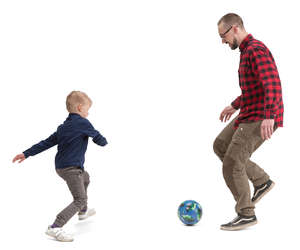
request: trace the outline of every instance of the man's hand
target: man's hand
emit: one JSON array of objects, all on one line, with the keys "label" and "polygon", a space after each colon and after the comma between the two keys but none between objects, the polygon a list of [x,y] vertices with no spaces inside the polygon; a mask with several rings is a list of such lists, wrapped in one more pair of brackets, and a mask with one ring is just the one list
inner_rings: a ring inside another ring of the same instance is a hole
[{"label": "man's hand", "polygon": [[15,156],[12,162],[14,163],[14,162],[19,160],[18,164],[19,163],[20,163],[26,159],[24,154],[23,153],[21,154],[17,154],[19,155]]},{"label": "man's hand", "polygon": [[273,133],[274,129],[274,119],[267,119],[263,120],[263,121],[261,125],[261,136],[263,140],[265,140],[270,139]]},{"label": "man's hand", "polygon": [[222,123],[224,121],[225,122],[229,120],[232,115],[233,114],[238,110],[234,109],[231,105],[229,106],[228,106],[221,112],[219,120],[220,119]]}]

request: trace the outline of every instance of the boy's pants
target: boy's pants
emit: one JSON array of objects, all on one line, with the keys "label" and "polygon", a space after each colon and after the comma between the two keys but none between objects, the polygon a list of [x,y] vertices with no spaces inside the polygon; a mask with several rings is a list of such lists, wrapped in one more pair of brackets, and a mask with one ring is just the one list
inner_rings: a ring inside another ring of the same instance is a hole
[{"label": "boy's pants", "polygon": [[255,215],[254,210],[254,206],[251,201],[250,190],[248,179],[252,182],[255,187],[263,184],[269,180],[269,176],[256,164],[250,160],[252,154],[264,141],[261,137],[261,125],[262,121],[247,123],[241,123],[235,131],[234,127],[234,123],[237,117],[230,122],[216,138],[213,145],[214,151],[223,163],[223,175],[226,183],[233,195],[236,202],[235,210],[239,214],[247,216],[251,216]]},{"label": "boy's pants", "polygon": [[70,167],[62,169],[56,169],[57,174],[66,182],[73,197],[73,202],[57,215],[56,219],[54,223],[58,226],[61,227],[65,225],[77,212],[87,209],[87,188],[90,182],[88,173],[79,167]]}]

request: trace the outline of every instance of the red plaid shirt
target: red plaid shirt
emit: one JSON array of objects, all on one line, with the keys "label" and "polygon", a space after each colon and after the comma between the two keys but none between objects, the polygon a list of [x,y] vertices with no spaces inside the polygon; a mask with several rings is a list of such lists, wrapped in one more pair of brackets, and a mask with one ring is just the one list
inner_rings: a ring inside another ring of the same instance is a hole
[{"label": "red plaid shirt", "polygon": [[237,128],[240,123],[257,121],[267,119],[274,119],[276,127],[283,127],[283,116],[284,108],[282,98],[281,82],[273,56],[266,46],[261,42],[253,38],[253,37],[250,33],[242,42],[239,47],[241,52],[239,70],[239,84],[242,91],[242,94],[234,100],[231,104],[235,109],[240,109],[239,115],[234,127]]}]

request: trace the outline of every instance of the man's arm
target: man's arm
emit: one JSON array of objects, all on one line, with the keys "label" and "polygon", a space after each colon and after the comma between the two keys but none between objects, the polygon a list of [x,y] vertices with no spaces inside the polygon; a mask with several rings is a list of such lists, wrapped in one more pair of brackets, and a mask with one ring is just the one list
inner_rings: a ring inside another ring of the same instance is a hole
[{"label": "man's arm", "polygon": [[240,108],[241,99],[241,95],[237,97],[231,104],[232,107],[237,110]]},{"label": "man's arm", "polygon": [[259,80],[263,88],[264,92],[264,119],[261,126],[261,133],[262,139],[270,139],[274,129],[274,120],[276,116],[277,105],[278,104],[282,94],[281,91],[281,85],[277,68],[273,59],[269,53],[261,48],[254,48],[249,55],[252,68],[253,72],[256,72]]},{"label": "man's arm", "polygon": [[264,119],[274,119],[276,115],[277,105],[281,97],[281,85],[277,68],[274,61],[271,56],[266,51],[261,48],[255,48],[249,52],[250,60],[253,72],[256,73],[264,91]]}]

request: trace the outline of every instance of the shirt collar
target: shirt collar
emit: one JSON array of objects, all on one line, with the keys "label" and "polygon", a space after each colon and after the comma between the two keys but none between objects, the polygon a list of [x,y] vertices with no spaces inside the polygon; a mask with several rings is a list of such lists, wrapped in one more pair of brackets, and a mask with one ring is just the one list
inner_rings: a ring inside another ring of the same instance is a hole
[{"label": "shirt collar", "polygon": [[244,51],[244,50],[247,46],[250,41],[254,39],[252,35],[250,34],[247,35],[247,36],[242,42],[239,47],[241,53],[242,52]]},{"label": "shirt collar", "polygon": [[81,116],[77,113],[69,113],[69,117],[74,116]]}]

